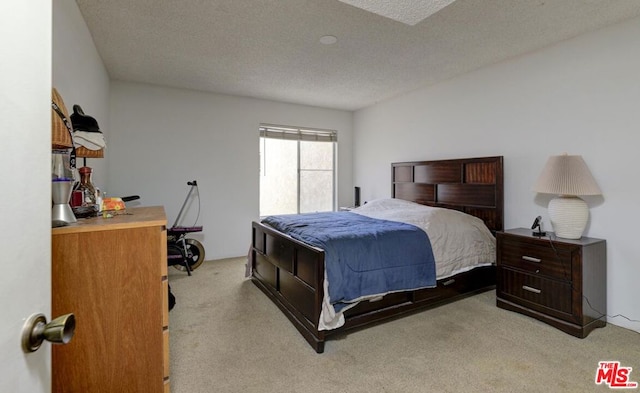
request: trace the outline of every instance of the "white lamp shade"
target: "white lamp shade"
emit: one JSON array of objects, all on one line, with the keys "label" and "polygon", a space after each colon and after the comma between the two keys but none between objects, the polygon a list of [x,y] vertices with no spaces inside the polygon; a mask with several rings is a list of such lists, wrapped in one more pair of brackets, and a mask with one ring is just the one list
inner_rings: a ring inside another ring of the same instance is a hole
[{"label": "white lamp shade", "polygon": [[563,195],[601,195],[601,191],[582,157],[578,155],[565,155],[550,156],[534,187],[534,191],[541,193],[545,193]]}]

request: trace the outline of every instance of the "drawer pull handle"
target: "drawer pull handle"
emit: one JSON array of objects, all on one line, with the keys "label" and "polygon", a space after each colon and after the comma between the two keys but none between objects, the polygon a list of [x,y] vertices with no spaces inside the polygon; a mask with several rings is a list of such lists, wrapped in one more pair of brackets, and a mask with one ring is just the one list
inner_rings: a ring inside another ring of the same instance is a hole
[{"label": "drawer pull handle", "polygon": [[443,286],[448,286],[454,283],[455,283],[456,280],[454,279],[450,279],[448,280],[444,282],[443,281]]},{"label": "drawer pull handle", "polygon": [[534,293],[539,294],[542,292],[540,291],[542,290],[538,289],[524,285],[523,284],[522,288],[527,291]]},{"label": "drawer pull handle", "polygon": [[541,259],[528,256],[522,256],[522,259],[526,261],[538,263],[542,262],[541,261]]}]

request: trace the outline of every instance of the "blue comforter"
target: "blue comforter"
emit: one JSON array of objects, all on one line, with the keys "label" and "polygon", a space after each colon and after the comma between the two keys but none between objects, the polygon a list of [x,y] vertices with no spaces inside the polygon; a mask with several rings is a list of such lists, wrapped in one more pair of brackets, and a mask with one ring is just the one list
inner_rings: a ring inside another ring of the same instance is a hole
[{"label": "blue comforter", "polygon": [[263,222],[296,239],[323,249],[325,253],[325,269],[328,279],[330,301],[336,311],[340,311],[343,307],[364,297],[426,287],[436,286],[435,264],[430,242],[426,232],[415,226],[399,222],[375,219],[349,212],[328,212],[291,215],[268,216]]}]

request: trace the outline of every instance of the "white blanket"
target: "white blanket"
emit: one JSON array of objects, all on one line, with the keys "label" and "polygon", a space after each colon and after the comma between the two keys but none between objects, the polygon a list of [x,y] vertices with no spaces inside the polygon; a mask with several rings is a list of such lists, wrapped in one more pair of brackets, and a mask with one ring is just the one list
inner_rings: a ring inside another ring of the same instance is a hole
[{"label": "white blanket", "polygon": [[495,238],[481,219],[455,210],[426,206],[411,202],[397,199],[378,199],[370,202],[351,211],[359,214],[375,218],[402,222],[414,225],[424,230],[430,239],[436,263],[436,275],[439,280],[477,267],[494,263],[496,258]]},{"label": "white blanket", "polygon": [[[436,264],[436,279],[443,279],[472,269],[476,267],[494,264],[496,259],[495,238],[481,219],[455,210],[425,206],[415,203],[398,199],[377,199],[369,202],[362,206],[350,211],[373,218],[402,222],[419,227],[426,232],[431,242]],[[343,313],[351,307],[346,307],[340,312],[335,313],[328,296],[328,283],[325,273],[324,288],[324,300],[319,322],[319,330],[329,330],[337,328],[344,324],[344,317]],[[375,300],[381,297],[379,293],[370,300]]]}]

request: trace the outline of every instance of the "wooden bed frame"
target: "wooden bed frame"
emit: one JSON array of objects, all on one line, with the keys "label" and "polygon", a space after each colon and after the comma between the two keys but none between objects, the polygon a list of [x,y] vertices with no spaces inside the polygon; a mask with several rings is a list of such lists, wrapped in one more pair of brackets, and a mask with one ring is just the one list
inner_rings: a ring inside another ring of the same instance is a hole
[{"label": "wooden bed frame", "polygon": [[[412,291],[390,294],[375,302],[362,302],[345,313],[345,325],[337,329],[318,331],[318,323],[323,300],[324,260],[324,250],[306,244],[261,223],[252,222],[252,247],[250,253],[252,280],[284,313],[314,349],[319,353],[323,353],[325,340],[332,335],[346,330],[371,324],[416,310],[434,307],[475,293],[494,288],[496,281],[495,266],[485,266],[438,281],[437,287]],[[391,164],[392,180],[392,197],[416,202],[421,204],[455,209],[481,218],[494,233],[503,229],[503,156],[491,157],[396,163]]]}]

